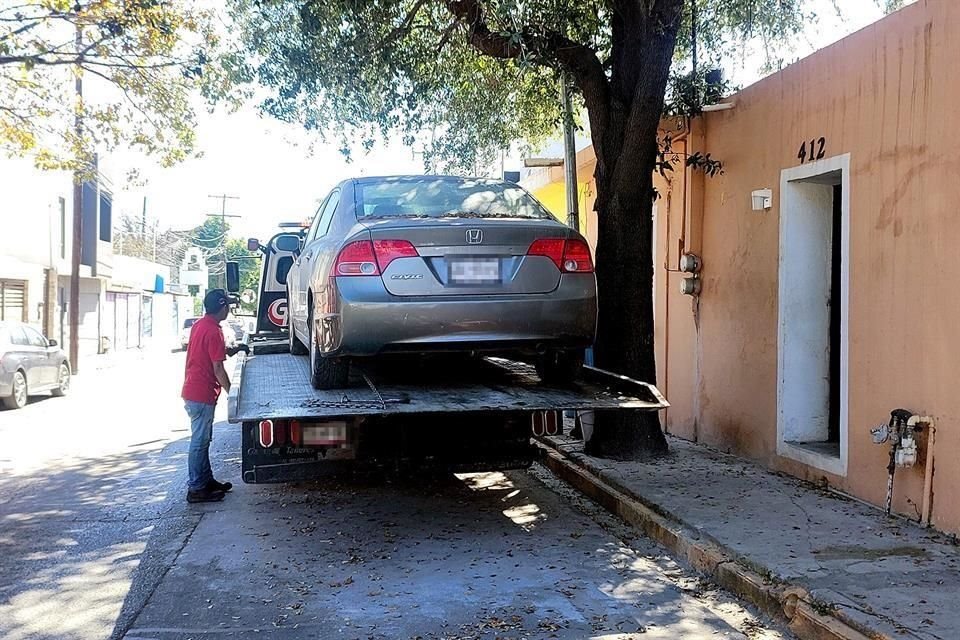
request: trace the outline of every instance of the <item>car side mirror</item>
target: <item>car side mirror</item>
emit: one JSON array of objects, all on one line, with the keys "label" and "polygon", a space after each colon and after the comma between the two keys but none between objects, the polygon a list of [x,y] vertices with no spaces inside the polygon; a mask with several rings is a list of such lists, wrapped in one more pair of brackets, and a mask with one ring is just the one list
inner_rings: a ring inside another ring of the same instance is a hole
[{"label": "car side mirror", "polygon": [[54,339],[49,339],[48,342],[48,346],[51,347],[56,347],[58,346],[58,342]]},{"label": "car side mirror", "polygon": [[226,263],[226,284],[227,292],[233,294],[240,292],[240,282],[239,263],[232,261]]},{"label": "car side mirror", "polygon": [[247,241],[247,250],[252,253],[255,253],[259,251],[261,246],[257,238],[249,238]]}]

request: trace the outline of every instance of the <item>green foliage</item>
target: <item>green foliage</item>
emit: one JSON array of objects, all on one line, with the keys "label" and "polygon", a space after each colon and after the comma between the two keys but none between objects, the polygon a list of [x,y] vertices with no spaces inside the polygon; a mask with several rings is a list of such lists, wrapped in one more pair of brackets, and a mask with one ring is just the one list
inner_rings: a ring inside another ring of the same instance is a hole
[{"label": "green foliage", "polygon": [[[557,129],[560,117],[557,69],[523,58],[501,61],[482,55],[465,41],[463,23],[453,17],[442,2],[383,0],[318,0],[303,2],[280,0],[232,0],[233,16],[254,62],[244,71],[275,91],[261,104],[265,112],[286,121],[297,122],[339,142],[346,156],[356,142],[369,149],[377,138],[403,134],[404,144],[422,151],[425,167],[432,171],[471,172],[478,161],[487,161],[519,139],[536,144]],[[505,32],[526,19],[556,20],[547,3],[503,3],[494,3],[492,17]],[[596,15],[590,15],[589,4],[577,8],[562,17],[586,36],[599,29]]]},{"label": "green foliage", "polygon": [[886,13],[890,13],[900,9],[908,2],[913,0],[877,0],[878,4],[882,7]]},{"label": "green foliage", "polygon": [[[422,149],[426,170],[468,171],[519,139],[535,145],[556,133],[560,124],[559,71],[569,64],[556,45],[557,37],[585,47],[601,62],[609,79],[614,52],[614,1],[488,0],[475,3],[429,0],[229,0],[238,36],[251,56],[249,64],[238,64],[233,72],[245,81],[254,78],[272,91],[262,103],[263,111],[284,121],[298,122],[340,142],[346,155],[353,144],[370,147],[377,138],[402,134],[406,145]],[[697,16],[697,40],[700,59],[716,62],[745,40],[757,38],[772,47],[797,32],[812,19],[801,0],[694,0],[684,0],[668,113],[696,114],[707,99],[706,71],[716,64],[703,65],[691,76],[693,16]],[[457,14],[458,6],[474,4],[482,13],[486,26],[512,48],[509,52],[481,52],[473,41],[470,21]]]},{"label": "green foliage", "polygon": [[[195,138],[191,93],[199,87],[214,92],[225,80],[219,69],[229,67],[229,59],[218,65],[211,64],[210,52],[219,45],[211,26],[213,14],[194,9],[188,0],[22,0],[18,2],[0,2],[0,149],[12,155],[31,156],[38,168],[89,171],[94,151],[108,150],[122,144],[158,158],[167,167],[193,154]],[[83,81],[84,100],[77,99],[74,85],[78,75]],[[74,118],[79,115],[79,131]]]}]

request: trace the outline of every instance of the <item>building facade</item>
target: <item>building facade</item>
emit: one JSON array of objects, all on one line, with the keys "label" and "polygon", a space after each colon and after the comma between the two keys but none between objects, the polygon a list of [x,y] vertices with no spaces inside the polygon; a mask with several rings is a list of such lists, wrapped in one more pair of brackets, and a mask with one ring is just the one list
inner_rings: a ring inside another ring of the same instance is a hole
[{"label": "building facade", "polygon": [[[668,432],[758,460],[769,467],[832,487],[879,506],[885,504],[890,446],[874,444],[870,429],[888,421],[892,410],[902,408],[935,418],[935,429],[918,434],[917,464],[895,471],[893,511],[954,533],[960,532],[960,504],[950,498],[960,487],[960,466],[952,464],[960,450],[960,397],[951,387],[960,377],[960,354],[954,328],[960,304],[949,288],[949,269],[960,233],[958,165],[960,133],[953,121],[960,85],[954,66],[960,57],[960,3],[922,0],[751,86],[689,124],[668,123],[680,157],[700,152],[723,162],[724,174],[712,178],[680,165],[667,179],[655,178],[660,197],[655,204],[655,295],[658,384],[672,404],[663,417]],[[703,264],[697,276],[679,270],[682,254],[695,254]],[[581,176],[593,174],[590,158],[580,160]],[[691,280],[697,295],[681,294],[683,280]],[[592,242],[595,238],[595,220],[586,226]]]},{"label": "building facade", "polygon": [[[28,160],[3,158],[0,162],[0,190],[3,194],[1,218],[3,231],[0,235],[0,317],[21,320],[37,326],[48,336],[66,345],[69,340],[68,305],[70,297],[70,277],[73,246],[73,180],[70,174],[63,172],[45,172],[36,170]],[[112,197],[108,186],[100,179],[82,184],[83,233],[81,246],[79,339],[81,354],[90,355],[100,352],[99,309],[106,283],[112,272]]]}]

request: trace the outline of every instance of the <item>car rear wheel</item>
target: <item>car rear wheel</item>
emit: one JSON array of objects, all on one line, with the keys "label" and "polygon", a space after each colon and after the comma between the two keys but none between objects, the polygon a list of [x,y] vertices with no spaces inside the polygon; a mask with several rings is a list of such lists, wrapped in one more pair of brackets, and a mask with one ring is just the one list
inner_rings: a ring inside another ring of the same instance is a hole
[{"label": "car rear wheel", "polygon": [[19,409],[26,405],[28,396],[27,384],[25,376],[22,371],[16,371],[13,376],[12,386],[12,390],[10,395],[2,399],[4,406],[9,409]]},{"label": "car rear wheel", "polygon": [[549,351],[537,357],[535,365],[537,372],[544,383],[549,384],[568,384],[574,381],[579,375],[583,365],[583,355],[581,351]]},{"label": "car rear wheel", "polygon": [[349,379],[349,362],[341,358],[324,357],[320,354],[317,340],[314,334],[314,322],[311,308],[308,318],[309,349],[311,370],[311,383],[314,388],[320,390],[336,389],[346,387]]},{"label": "car rear wheel", "polygon": [[68,393],[70,385],[70,369],[66,363],[61,363],[58,373],[58,385],[52,391],[52,395],[58,397],[63,397]]},{"label": "car rear wheel", "polygon": [[291,299],[289,290],[287,291],[288,311],[288,320],[287,325],[289,345],[289,350],[292,355],[305,355],[308,353],[308,349],[297,337],[295,332],[292,314],[290,314],[290,301]]}]

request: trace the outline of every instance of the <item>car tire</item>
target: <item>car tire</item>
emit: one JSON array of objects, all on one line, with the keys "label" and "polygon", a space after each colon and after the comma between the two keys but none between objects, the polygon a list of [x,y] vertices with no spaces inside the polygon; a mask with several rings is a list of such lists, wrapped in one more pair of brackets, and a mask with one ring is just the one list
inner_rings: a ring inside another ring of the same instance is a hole
[{"label": "car tire", "polygon": [[536,370],[544,384],[558,385],[571,384],[579,375],[583,365],[583,353],[579,351],[564,351],[554,350],[538,356],[535,365]]},{"label": "car tire", "polygon": [[324,390],[343,388],[347,386],[349,379],[349,362],[342,358],[325,357],[321,355],[314,332],[312,308],[308,315],[308,325],[311,384],[315,389]]},{"label": "car tire", "polygon": [[[288,316],[287,331],[288,329],[289,350],[292,355],[304,355],[308,354],[308,349],[297,337],[294,328],[293,318],[292,319],[292,314]],[[288,309],[288,313],[289,315],[290,303],[290,293],[288,289],[287,293]]]},{"label": "car tire", "polygon": [[4,406],[8,409],[19,409],[26,405],[28,396],[28,392],[26,378],[24,372],[19,370],[14,373],[13,377],[11,394],[1,400]]},{"label": "car tire", "polygon": [[58,372],[58,385],[52,391],[52,395],[56,397],[63,397],[69,392],[71,372],[68,365],[65,362],[60,365]]}]

